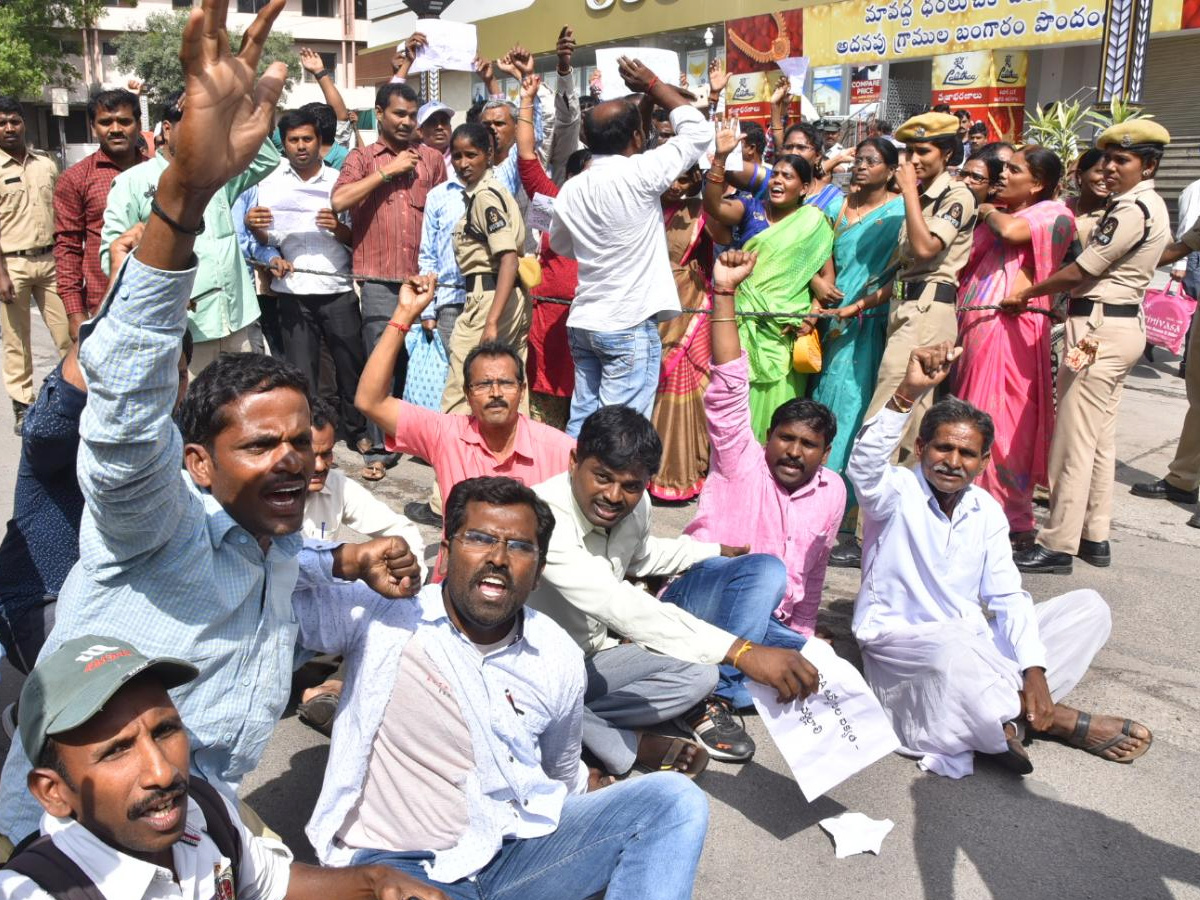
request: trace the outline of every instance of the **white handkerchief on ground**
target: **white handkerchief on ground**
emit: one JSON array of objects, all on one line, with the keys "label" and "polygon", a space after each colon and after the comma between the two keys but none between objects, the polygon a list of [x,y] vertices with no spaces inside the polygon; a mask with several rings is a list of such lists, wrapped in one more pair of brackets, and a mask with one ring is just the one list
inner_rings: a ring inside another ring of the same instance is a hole
[{"label": "white handkerchief on ground", "polygon": [[829,833],[834,842],[836,858],[840,859],[869,851],[879,856],[884,838],[894,827],[894,823],[891,819],[875,820],[856,812],[847,812],[838,816],[820,820],[818,824]]},{"label": "white handkerchief on ground", "polygon": [[638,60],[650,69],[659,80],[670,85],[678,85],[680,73],[679,57],[676,51],[644,47],[601,48],[596,50],[596,65],[601,74],[601,100],[606,101],[623,97],[631,93],[620,75],[617,60],[623,56]]},{"label": "white handkerchief on ground", "polygon": [[443,69],[448,70],[472,72],[478,45],[476,25],[437,19],[418,19],[412,30],[424,34],[428,44],[419,51],[410,69],[410,74]]},{"label": "white handkerchief on ground", "polygon": [[811,802],[841,782],[899,748],[900,744],[883,710],[858,670],[849,662],[839,657],[825,641],[814,638],[808,641],[801,652],[820,673],[819,692],[803,700],[781,705],[773,688],[747,680],[747,686],[765,726],[787,762],[806,799]]}]

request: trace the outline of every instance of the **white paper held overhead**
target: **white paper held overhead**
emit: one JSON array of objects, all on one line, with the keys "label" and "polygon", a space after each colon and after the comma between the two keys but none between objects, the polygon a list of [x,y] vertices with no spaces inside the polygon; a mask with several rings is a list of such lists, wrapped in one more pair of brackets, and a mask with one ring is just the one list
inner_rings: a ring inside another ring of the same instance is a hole
[{"label": "white paper held overhead", "polygon": [[805,78],[809,67],[809,57],[792,57],[779,60],[776,63],[782,73],[789,78],[789,90],[792,95],[798,96],[803,94]]},{"label": "white paper held overhead", "polygon": [[670,85],[678,85],[680,73],[679,57],[675,51],[644,47],[596,49],[596,65],[601,74],[601,100],[606,101],[623,97],[631,93],[620,75],[617,60],[623,56],[638,60],[652,71],[659,80]]},{"label": "white paper held overhead", "polygon": [[849,777],[898,749],[900,744],[882,708],[860,673],[848,661],[841,659],[824,640],[809,639],[801,652],[820,673],[819,691],[804,700],[780,705],[774,689],[748,680],[747,686],[764,724],[789,766],[806,799],[811,802]]},{"label": "white paper held overhead", "polygon": [[412,31],[423,33],[428,44],[419,51],[410,69],[410,74],[436,70],[473,71],[478,44],[476,25],[437,19],[417,19]]}]

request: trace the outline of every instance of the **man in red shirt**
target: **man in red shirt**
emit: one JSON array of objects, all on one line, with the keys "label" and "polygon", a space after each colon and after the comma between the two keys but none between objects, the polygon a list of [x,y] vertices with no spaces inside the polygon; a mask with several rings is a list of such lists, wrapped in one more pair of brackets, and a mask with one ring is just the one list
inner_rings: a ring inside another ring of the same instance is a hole
[{"label": "man in red shirt", "polygon": [[77,339],[79,324],[94,315],[103,299],[108,281],[99,262],[100,237],[109,189],[118,173],[146,160],[147,156],[139,149],[140,109],[137,97],[126,89],[102,91],[89,101],[87,110],[93,133],[100,149],[66,170],[58,180],[54,193],[54,249],[59,293],[66,310],[71,337]]},{"label": "man in red shirt", "polygon": [[[349,151],[331,195],[334,212],[351,211],[353,270],[361,288],[363,341],[369,354],[380,340],[395,307],[401,281],[419,273],[418,257],[425,203],[429,190],[446,180],[445,162],[440,152],[421,144],[417,130],[418,94],[404,83],[387,83],[378,88],[375,109],[379,138],[370,145]],[[372,422],[367,430],[374,447],[364,454],[366,480],[378,481],[385,476],[385,465],[397,455],[385,453],[382,433]],[[393,376],[393,395],[402,396],[407,358],[402,353]]]}]

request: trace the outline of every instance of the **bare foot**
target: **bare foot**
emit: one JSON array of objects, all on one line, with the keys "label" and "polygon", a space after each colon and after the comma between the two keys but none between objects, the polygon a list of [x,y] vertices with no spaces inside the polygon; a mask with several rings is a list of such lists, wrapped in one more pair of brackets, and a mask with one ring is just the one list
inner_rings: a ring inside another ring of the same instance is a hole
[{"label": "bare foot", "polygon": [[617,780],[615,776],[609,774],[598,768],[593,767],[589,767],[588,784],[588,792],[592,792],[614,784]]},{"label": "bare foot", "polygon": [[1129,763],[1146,752],[1152,741],[1152,734],[1145,726],[1127,719],[1106,715],[1090,715],[1078,711],[1061,708],[1066,712],[1075,714],[1070,719],[1070,728],[1059,733],[1060,716],[1056,708],[1055,724],[1050,732],[1070,745],[1107,760],[1122,763]]}]

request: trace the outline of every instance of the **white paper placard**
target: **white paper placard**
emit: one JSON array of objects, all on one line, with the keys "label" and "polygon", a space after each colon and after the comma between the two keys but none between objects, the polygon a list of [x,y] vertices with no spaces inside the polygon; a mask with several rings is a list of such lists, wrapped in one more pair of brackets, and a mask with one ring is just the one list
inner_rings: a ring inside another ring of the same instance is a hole
[{"label": "white paper placard", "polygon": [[314,233],[320,230],[316,222],[317,211],[331,208],[328,185],[301,184],[289,185],[287,190],[278,189],[270,183],[259,188],[259,205],[269,208],[272,213],[272,224],[269,231],[279,235]]},{"label": "white paper placard", "polygon": [[652,71],[660,81],[673,86],[678,85],[680,73],[679,58],[675,51],[643,47],[596,49],[596,64],[601,74],[601,100],[606,101],[627,96],[630,92],[620,75],[617,60],[623,56],[638,60]]},{"label": "white paper placard", "polygon": [[801,652],[820,673],[819,691],[806,699],[780,705],[774,688],[747,680],[746,684],[764,724],[789,766],[806,799],[811,802],[848,778],[899,748],[900,743],[879,703],[861,675],[851,663],[839,657],[825,641],[811,638]]},{"label": "white paper placard", "polygon": [[[477,55],[478,40],[476,25],[437,19],[417,19],[412,31],[423,33],[428,44],[419,51],[409,71],[413,74],[435,70],[474,71],[473,61]],[[404,49],[402,44],[398,49]]]},{"label": "white paper placard", "polygon": [[527,228],[545,232],[550,231],[554,205],[554,198],[540,193],[535,193],[529,204],[525,220]]},{"label": "white paper placard", "polygon": [[776,64],[782,73],[789,78],[789,92],[794,96],[801,96],[804,91],[804,83],[809,65],[809,58],[801,56],[782,59],[777,61]]}]

